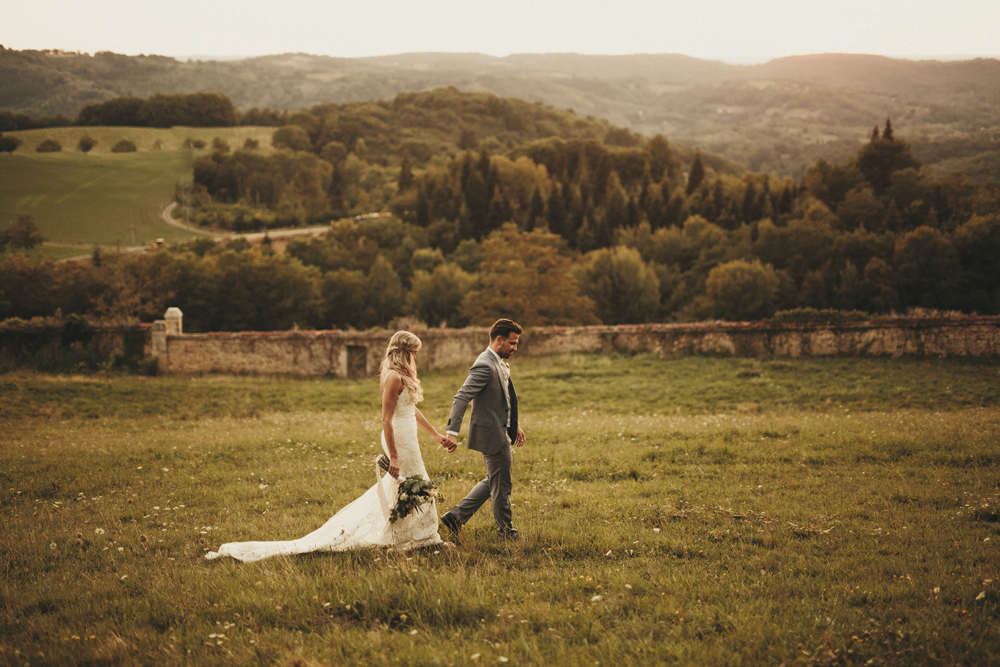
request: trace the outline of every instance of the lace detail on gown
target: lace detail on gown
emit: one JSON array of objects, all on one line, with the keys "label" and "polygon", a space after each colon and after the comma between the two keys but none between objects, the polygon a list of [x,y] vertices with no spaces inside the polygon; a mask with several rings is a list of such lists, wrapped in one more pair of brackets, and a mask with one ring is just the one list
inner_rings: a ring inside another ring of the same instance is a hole
[{"label": "lace detail on gown", "polygon": [[[395,501],[398,485],[398,481],[383,472],[375,465],[377,482],[360,496],[339,511],[322,526],[309,534],[294,540],[238,542],[223,544],[217,552],[208,552],[205,557],[209,559],[230,556],[244,562],[255,561],[274,556],[326,551],[345,551],[376,547],[391,547],[402,550],[441,543],[436,506],[433,499],[410,515],[393,523],[389,523],[389,516]],[[405,388],[399,397],[392,420],[401,478],[417,475],[428,479],[418,443],[414,401],[409,390]],[[383,433],[380,440],[384,451],[388,454]]]}]

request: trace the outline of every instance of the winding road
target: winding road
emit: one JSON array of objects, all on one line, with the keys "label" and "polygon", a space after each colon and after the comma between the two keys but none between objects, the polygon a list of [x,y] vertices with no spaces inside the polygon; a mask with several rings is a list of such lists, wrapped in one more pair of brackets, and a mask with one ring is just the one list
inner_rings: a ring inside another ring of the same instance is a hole
[{"label": "winding road", "polygon": [[173,212],[177,206],[177,202],[172,202],[162,210],[161,217],[168,225],[190,232],[210,237],[216,240],[229,240],[242,238],[252,243],[261,241],[266,236],[272,239],[284,239],[299,236],[316,236],[330,230],[330,225],[295,228],[272,229],[265,232],[239,233],[210,231],[189,224],[173,217]]},{"label": "winding road", "polygon": [[[174,217],[173,213],[177,206],[177,202],[171,202],[161,212],[161,219],[168,225],[195,234],[211,238],[216,241],[227,241],[241,238],[251,243],[260,243],[266,236],[271,240],[286,240],[296,237],[317,236],[330,230],[330,225],[293,228],[272,229],[265,232],[238,233],[234,232],[221,232],[204,229],[187,223]],[[148,244],[119,247],[119,251],[125,253],[145,252],[153,248]],[[61,247],[76,247],[92,249],[95,244],[63,243],[48,243],[47,245],[57,245]],[[76,255],[60,259],[60,262],[85,260],[91,258],[91,252],[86,254]]]}]

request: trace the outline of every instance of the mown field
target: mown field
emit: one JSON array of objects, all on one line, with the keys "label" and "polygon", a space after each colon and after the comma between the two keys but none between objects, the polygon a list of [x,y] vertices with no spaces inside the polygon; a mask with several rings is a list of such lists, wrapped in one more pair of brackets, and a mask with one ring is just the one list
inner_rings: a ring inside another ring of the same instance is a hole
[{"label": "mown field", "polygon": [[[494,539],[488,507],[469,523],[457,549],[404,554],[380,551],[281,558],[250,564],[201,558],[225,540],[295,538],[311,530],[373,482],[378,425],[376,381],[232,377],[172,378],[14,374],[0,376],[0,520],[0,662],[50,664],[500,664],[996,664],[1000,657],[1000,555],[1000,363],[933,360],[758,360],[583,355],[514,361],[528,442],[515,456],[514,512],[523,540],[504,544]],[[480,459],[465,449],[449,455],[428,440],[424,460],[449,500],[456,501],[482,472]],[[464,370],[456,369],[426,375],[424,413],[440,425]]]},{"label": "mown field", "polygon": [[[0,154],[0,226],[6,226],[19,215],[31,215],[48,243],[39,253],[52,256],[84,253],[94,246],[142,246],[159,237],[171,242],[192,238],[194,234],[166,225],[160,218],[162,210],[173,199],[175,185],[191,183],[193,158],[209,150],[214,137],[220,137],[234,149],[241,147],[247,138],[259,140],[260,150],[271,151],[270,138],[273,128],[251,127],[223,128],[191,128],[70,127],[11,132],[23,142],[14,154]],[[40,142],[50,138],[60,141],[63,151],[54,153],[38,153],[34,150]],[[111,147],[121,139],[129,139],[137,145],[138,151],[133,153],[110,153]],[[77,149],[78,140],[85,135],[98,139],[97,145],[86,155]],[[206,148],[201,151],[184,150],[183,145],[188,138],[206,141]]]}]

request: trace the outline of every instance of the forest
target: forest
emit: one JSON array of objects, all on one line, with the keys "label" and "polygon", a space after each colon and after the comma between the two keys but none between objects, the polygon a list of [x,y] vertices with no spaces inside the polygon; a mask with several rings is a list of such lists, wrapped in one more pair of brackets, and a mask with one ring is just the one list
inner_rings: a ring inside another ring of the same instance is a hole
[{"label": "forest", "polygon": [[393,101],[322,105],[288,115],[272,136],[276,151],[223,147],[195,161],[192,187],[176,193],[188,217],[204,224],[240,229],[332,220],[330,231],[321,237],[290,243],[283,254],[266,243],[194,241],[145,255],[111,256],[95,251],[91,262],[55,264],[9,252],[0,262],[0,318],[57,318],[72,315],[122,322],[157,319],[169,305],[181,305],[189,331],[383,326],[404,317],[430,326],[484,324],[501,311],[529,325],[681,321],[710,318],[748,320],[833,309],[873,314],[929,309],[1000,313],[1000,274],[994,268],[1000,252],[1000,190],[958,177],[928,175],[889,119],[876,125],[851,160],[814,163],[800,180],[744,171],[717,157],[673,145],[661,134],[648,138],[609,124],[538,104],[448,89],[398,95]]}]

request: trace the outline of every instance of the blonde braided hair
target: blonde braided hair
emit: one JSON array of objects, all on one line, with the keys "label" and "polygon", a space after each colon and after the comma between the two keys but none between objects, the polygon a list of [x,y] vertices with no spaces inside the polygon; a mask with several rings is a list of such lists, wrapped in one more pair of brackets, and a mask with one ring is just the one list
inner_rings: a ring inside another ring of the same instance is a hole
[{"label": "blonde braided hair", "polygon": [[411,392],[414,402],[419,402],[423,399],[422,386],[418,376],[414,354],[420,349],[422,342],[416,335],[408,331],[397,331],[389,340],[383,360],[380,367],[380,379],[383,383],[388,373],[394,371],[400,374],[404,385]]}]

